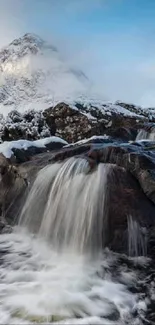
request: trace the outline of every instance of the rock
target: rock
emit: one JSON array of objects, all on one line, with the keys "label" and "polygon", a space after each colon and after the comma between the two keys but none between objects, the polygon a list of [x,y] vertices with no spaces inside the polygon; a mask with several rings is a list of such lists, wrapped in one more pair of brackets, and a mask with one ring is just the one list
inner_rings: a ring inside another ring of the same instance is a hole
[{"label": "rock", "polygon": [[155,163],[155,159],[154,155],[150,155],[147,151],[145,147],[138,147],[133,144],[124,145],[117,143],[111,144],[104,144],[101,148],[97,149],[92,149],[87,153],[89,158],[94,159],[99,162],[106,163],[110,163],[124,168],[130,172],[138,181],[145,194],[155,203],[155,190],[154,192],[155,184],[154,179]]},{"label": "rock", "polygon": [[61,137],[63,138],[70,143],[73,143],[82,139],[83,138],[87,138],[92,136],[93,135],[101,134],[101,126],[99,122],[97,128],[97,123],[93,123],[88,117],[83,114],[82,114],[77,110],[73,109],[68,105],[64,103],[60,103],[53,108],[44,111],[44,116],[46,116],[46,120],[50,128],[54,127],[56,131],[56,135]]},{"label": "rock", "polygon": [[109,134],[112,137],[116,139],[124,140],[125,141],[129,141],[130,139],[130,141],[135,139],[137,134],[137,130],[133,128],[129,128],[121,127],[120,128],[116,128],[108,130],[107,135]]},{"label": "rock", "polygon": [[42,114],[42,112],[37,112],[33,110],[32,110],[21,115],[19,112],[15,111],[10,112],[6,120],[3,121],[1,128],[1,137],[2,141],[9,141],[21,139],[34,140],[40,139],[41,138],[50,136],[52,132],[51,133]]},{"label": "rock", "polygon": [[[132,216],[134,220],[138,223],[141,229],[155,229],[155,220],[154,216],[155,208],[154,204],[150,201],[144,193],[139,184],[133,176],[125,168],[114,166],[112,172],[109,176],[108,183],[108,226],[109,228],[107,232],[110,235],[107,238],[107,243],[110,248],[115,251],[122,253],[128,252],[128,217]],[[152,254],[151,253],[152,246],[151,243],[151,232],[148,230],[147,238],[148,242],[148,253]]]},{"label": "rock", "polygon": [[22,149],[14,148],[12,150],[14,154],[14,158],[16,158],[13,160],[17,162],[15,163],[22,163],[27,161],[30,160],[31,157],[37,154],[39,154],[43,152],[45,152],[48,150],[45,148],[40,148],[32,146],[33,147],[30,147],[26,150]]},{"label": "rock", "polygon": [[[18,204],[26,188],[26,183],[19,173],[17,167],[9,163],[9,161],[2,155],[0,155],[0,208],[1,224],[8,225],[4,223],[4,217],[8,215],[10,210],[10,220],[13,221],[12,218],[13,214],[15,217],[17,214],[19,205]],[[5,221],[8,221],[7,218]]]},{"label": "rock", "polygon": [[120,101],[116,101],[116,103],[115,104],[124,108],[130,111],[130,112],[135,114],[135,113],[139,115],[140,116],[145,117],[146,122],[148,119],[154,122],[155,122],[154,117],[154,108],[151,109],[147,108],[148,109],[144,108],[144,109],[139,106],[133,105],[135,104],[128,103],[124,103]]},{"label": "rock", "polygon": [[[68,105],[64,103],[59,103],[59,104],[44,111],[43,114],[50,129],[55,130],[57,136],[62,136],[67,142],[72,143],[76,142],[84,138],[88,138],[94,135],[109,135],[114,138],[126,140],[134,140],[140,127],[142,123],[138,121],[133,117],[127,117],[120,114],[113,113],[112,112],[110,116],[104,112],[94,107],[89,108],[89,110],[85,107],[78,103],[75,105],[78,110],[72,108]],[[89,117],[91,113],[91,118]]]},{"label": "rock", "polygon": [[138,179],[141,186],[144,192],[149,199],[155,204],[155,170],[140,170],[138,174]]},{"label": "rock", "polygon": [[12,150],[14,154],[14,157],[12,157],[12,160],[17,163],[22,163],[31,160],[32,157],[39,154],[49,151],[54,151],[60,149],[64,147],[64,145],[61,141],[59,142],[55,142],[51,141],[44,146],[46,147],[41,147],[33,146],[33,145],[27,148],[26,150],[24,149],[13,148]]},{"label": "rock", "polygon": [[17,123],[22,121],[23,119],[22,114],[17,111],[18,110],[14,110],[12,111],[8,114],[8,118],[12,121],[14,122],[12,123]]},{"label": "rock", "polygon": [[[148,118],[144,116],[146,114],[137,115],[118,113],[116,110],[117,105],[112,108],[105,104],[100,107],[95,107],[90,105],[86,106],[76,102],[74,107],[62,102],[53,107],[50,107],[46,110],[37,112],[38,111],[32,110],[21,114],[15,110],[9,113],[8,117],[5,119],[3,118],[0,126],[1,132],[1,137],[2,141],[8,141],[20,139],[25,139],[34,140],[53,135],[58,135],[70,143],[73,143],[85,138],[89,138],[94,135],[107,135],[115,139],[123,141],[135,140],[139,130],[143,129],[144,122],[148,123]],[[126,108],[127,112],[133,111],[134,114],[140,110],[134,112],[134,108],[129,107],[127,109],[123,103],[122,107]]]}]

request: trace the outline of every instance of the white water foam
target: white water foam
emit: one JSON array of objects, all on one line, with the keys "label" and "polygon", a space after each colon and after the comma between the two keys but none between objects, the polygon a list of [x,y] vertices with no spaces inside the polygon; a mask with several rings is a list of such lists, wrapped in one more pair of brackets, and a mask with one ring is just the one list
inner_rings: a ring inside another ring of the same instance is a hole
[{"label": "white water foam", "polygon": [[125,285],[113,281],[109,268],[113,261],[111,257],[100,256],[100,258],[89,260],[86,256],[74,254],[59,254],[43,241],[21,230],[16,228],[16,232],[9,234],[4,234],[0,236],[0,251],[1,255],[0,282],[0,324],[10,324],[45,323],[80,324],[101,324],[105,325],[120,324],[127,324],[132,323],[132,311],[134,310],[137,298],[136,295],[129,293]]}]

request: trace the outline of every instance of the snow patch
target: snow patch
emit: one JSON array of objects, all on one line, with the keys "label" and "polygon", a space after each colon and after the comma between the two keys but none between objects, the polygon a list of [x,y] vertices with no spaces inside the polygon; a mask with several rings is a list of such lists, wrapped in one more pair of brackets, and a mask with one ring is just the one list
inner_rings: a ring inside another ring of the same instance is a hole
[{"label": "snow patch", "polygon": [[83,139],[76,142],[75,143],[66,145],[65,147],[68,147],[78,145],[84,144],[89,142],[93,140],[105,140],[109,139],[109,136],[105,135],[101,136],[91,136],[93,137]]},{"label": "snow patch", "polygon": [[5,157],[9,159],[13,154],[13,149],[21,149],[26,150],[30,147],[32,147],[45,148],[47,144],[54,142],[61,143],[64,145],[68,144],[67,143],[66,141],[58,137],[52,136],[52,137],[41,139],[33,141],[23,140],[12,141],[10,142],[6,141],[0,144],[0,153],[2,153]]}]

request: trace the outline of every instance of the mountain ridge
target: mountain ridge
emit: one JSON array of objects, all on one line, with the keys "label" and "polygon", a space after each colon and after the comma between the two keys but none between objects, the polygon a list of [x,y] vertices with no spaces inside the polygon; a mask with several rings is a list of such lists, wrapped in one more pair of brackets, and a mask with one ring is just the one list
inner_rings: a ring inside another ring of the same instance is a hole
[{"label": "mountain ridge", "polygon": [[105,113],[111,115],[111,113],[122,114],[129,116],[144,116],[151,120],[155,118],[155,109],[151,108],[145,109],[138,106],[117,101],[116,103],[107,102],[103,97],[93,91],[93,85],[87,77],[84,72],[69,65],[63,58],[56,47],[41,38],[35,34],[28,33],[23,36],[12,41],[8,46],[4,47],[0,50],[0,112],[6,117],[10,112],[15,110],[21,113],[31,110],[42,111],[63,102],[69,105],[74,109],[79,109],[78,106],[83,108],[82,113],[90,117],[91,119],[91,112],[90,108],[92,107],[100,112],[101,110],[103,117]]},{"label": "mountain ridge", "polygon": [[78,98],[81,94],[85,94],[90,86],[88,79],[82,71],[76,69],[76,67],[70,67],[62,58],[56,47],[43,40],[38,35],[28,33],[21,37],[16,39],[0,51],[0,68],[1,74],[0,85],[1,83],[0,92],[0,111],[4,113],[11,111],[13,108],[23,112],[26,109],[38,109],[38,103],[40,108],[48,107],[54,100],[56,103],[63,100],[72,100]]}]

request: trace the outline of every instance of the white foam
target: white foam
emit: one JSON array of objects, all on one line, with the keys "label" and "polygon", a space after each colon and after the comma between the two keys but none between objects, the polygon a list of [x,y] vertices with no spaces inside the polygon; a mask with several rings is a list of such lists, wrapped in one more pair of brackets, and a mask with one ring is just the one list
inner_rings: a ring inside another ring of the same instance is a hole
[{"label": "white foam", "polygon": [[[52,319],[64,324],[119,324],[123,322],[123,319],[130,318],[131,313],[136,303],[136,296],[129,293],[124,285],[113,282],[110,273],[105,271],[108,266],[108,262],[103,255],[98,259],[92,261],[81,255],[71,254],[57,254],[51,247],[41,240],[36,238],[17,228],[15,233],[0,235],[0,251],[7,251],[3,256],[3,262],[0,271],[0,311],[1,317],[0,324],[5,323],[12,324],[19,323],[24,324],[28,320],[30,324],[33,321],[45,323]],[[111,322],[105,317],[112,314],[117,311],[120,315],[120,320]]]}]

